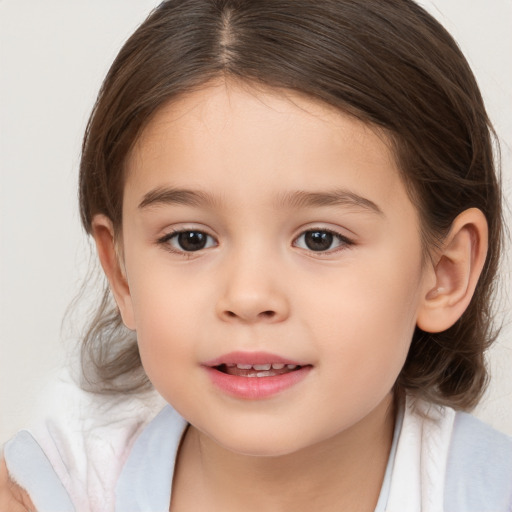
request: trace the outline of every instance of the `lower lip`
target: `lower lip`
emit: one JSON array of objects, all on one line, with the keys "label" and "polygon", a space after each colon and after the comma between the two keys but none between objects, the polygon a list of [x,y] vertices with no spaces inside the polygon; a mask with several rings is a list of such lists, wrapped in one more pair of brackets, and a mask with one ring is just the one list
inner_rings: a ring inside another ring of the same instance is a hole
[{"label": "lower lip", "polygon": [[297,370],[284,374],[266,377],[245,377],[230,375],[217,370],[211,367],[205,367],[213,384],[224,392],[232,396],[248,400],[259,400],[271,397],[293,386],[303,380],[308,374],[312,367],[310,366],[305,366]]}]

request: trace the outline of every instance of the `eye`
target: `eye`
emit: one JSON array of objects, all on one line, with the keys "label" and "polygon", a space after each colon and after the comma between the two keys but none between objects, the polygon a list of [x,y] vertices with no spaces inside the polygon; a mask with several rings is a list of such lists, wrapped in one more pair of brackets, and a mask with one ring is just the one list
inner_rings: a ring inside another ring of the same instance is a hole
[{"label": "eye", "polygon": [[352,245],[351,241],[338,233],[329,230],[319,229],[314,229],[303,232],[295,241],[294,245],[300,248],[317,252],[325,252],[345,246]]},{"label": "eye", "polygon": [[184,230],[180,231],[176,231],[168,234],[158,240],[159,243],[166,244],[175,252],[193,252],[212,247],[216,245],[216,242],[213,237],[204,232],[196,230]]}]

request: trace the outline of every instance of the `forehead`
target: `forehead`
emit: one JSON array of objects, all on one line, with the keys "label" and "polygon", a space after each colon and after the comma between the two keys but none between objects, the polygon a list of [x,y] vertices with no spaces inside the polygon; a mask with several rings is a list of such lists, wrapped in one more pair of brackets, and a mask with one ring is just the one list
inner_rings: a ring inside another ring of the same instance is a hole
[{"label": "forehead", "polygon": [[245,205],[248,198],[273,199],[292,190],[323,190],[342,188],[384,205],[394,203],[400,198],[407,198],[391,148],[390,141],[383,132],[329,105],[289,90],[278,90],[224,82],[213,84],[169,102],[158,111],[143,131],[128,159],[125,199],[133,199],[158,187],[167,186],[206,189],[211,193],[233,200],[238,197]]}]

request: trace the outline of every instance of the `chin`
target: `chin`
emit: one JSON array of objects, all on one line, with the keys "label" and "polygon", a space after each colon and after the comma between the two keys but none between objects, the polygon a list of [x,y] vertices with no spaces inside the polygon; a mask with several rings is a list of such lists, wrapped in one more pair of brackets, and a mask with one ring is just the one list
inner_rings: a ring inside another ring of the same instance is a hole
[{"label": "chin", "polygon": [[245,429],[238,433],[231,430],[228,437],[224,433],[220,438],[209,436],[211,440],[229,451],[243,456],[260,457],[276,457],[285,456],[295,453],[312,445],[316,444],[315,440],[307,439],[306,436],[297,437],[283,429],[270,431],[266,429],[252,430]]},{"label": "chin", "polygon": [[300,450],[300,448],[293,446],[285,446],[287,447],[270,445],[266,442],[264,445],[260,442],[259,444],[252,442],[253,443],[248,443],[233,445],[233,443],[223,446],[228,450],[239,455],[251,457],[257,457],[266,458],[287,456]]}]

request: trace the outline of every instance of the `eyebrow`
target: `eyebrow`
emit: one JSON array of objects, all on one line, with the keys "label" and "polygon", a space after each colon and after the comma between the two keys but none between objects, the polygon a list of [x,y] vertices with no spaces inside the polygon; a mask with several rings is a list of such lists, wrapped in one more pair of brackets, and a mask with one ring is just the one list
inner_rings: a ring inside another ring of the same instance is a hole
[{"label": "eyebrow", "polygon": [[[371,200],[345,189],[338,189],[333,191],[321,191],[317,192],[299,191],[288,192],[278,196],[275,205],[277,209],[285,207],[297,209],[311,207],[334,206],[347,207],[360,209],[381,215],[385,215],[379,206]],[[214,207],[220,204],[219,199],[207,192],[195,190],[163,187],[157,187],[144,195],[143,199],[138,206],[139,210],[156,206],[178,204],[197,207],[204,206]]]},{"label": "eyebrow", "polygon": [[213,196],[206,192],[194,190],[163,187],[157,187],[144,195],[143,199],[138,206],[139,209],[143,209],[154,206],[178,204],[193,206],[216,206],[219,201]]},{"label": "eyebrow", "polygon": [[330,206],[353,207],[381,215],[385,215],[380,207],[371,200],[345,189],[338,189],[333,191],[319,192],[296,191],[283,194],[278,199],[277,205],[298,208]]}]

